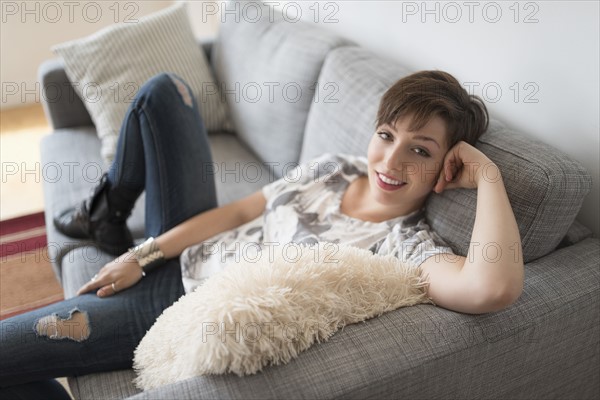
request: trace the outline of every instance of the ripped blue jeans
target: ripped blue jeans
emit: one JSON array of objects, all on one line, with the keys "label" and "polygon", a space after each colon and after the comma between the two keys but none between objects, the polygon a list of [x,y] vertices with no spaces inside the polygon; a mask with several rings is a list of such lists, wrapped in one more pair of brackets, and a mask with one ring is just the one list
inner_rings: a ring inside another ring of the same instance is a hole
[{"label": "ripped blue jeans", "polygon": [[[178,257],[174,258],[133,286],[110,297],[100,298],[93,292],[71,298],[0,322],[0,391],[1,397],[24,398],[61,398],[62,394],[54,378],[131,368],[135,348],[160,314],[184,294]],[[163,73],[150,79],[140,89],[129,107],[121,128],[115,159],[109,170],[108,178],[112,185],[126,188],[138,195],[146,189],[146,236],[157,236],[199,213],[217,206],[214,177],[208,170],[212,162],[207,133],[197,107],[197,103],[187,83],[175,75]]]}]

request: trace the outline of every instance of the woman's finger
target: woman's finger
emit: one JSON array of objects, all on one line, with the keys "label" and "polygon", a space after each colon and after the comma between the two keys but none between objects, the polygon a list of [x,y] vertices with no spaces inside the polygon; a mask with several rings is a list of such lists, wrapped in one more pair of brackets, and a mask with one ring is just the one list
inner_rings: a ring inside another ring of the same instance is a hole
[{"label": "woman's finger", "polygon": [[437,193],[441,193],[444,189],[447,181],[447,173],[448,165],[450,161],[450,153],[446,154],[443,161],[442,162],[442,166],[438,175],[438,176],[437,180],[433,188],[433,191]]},{"label": "woman's finger", "polygon": [[441,193],[442,190],[443,192],[445,181],[445,169],[443,166],[440,172],[439,172],[437,180],[433,188],[433,191],[437,193]]},{"label": "woman's finger", "polygon": [[77,295],[83,294],[100,288],[111,283],[114,278],[111,278],[106,270],[101,270],[96,274],[78,290]]},{"label": "woman's finger", "polygon": [[105,285],[106,283],[102,281],[97,281],[93,282],[89,282],[87,283],[79,289],[78,294],[84,294],[99,288]]},{"label": "woman's finger", "polygon": [[445,162],[444,169],[445,181],[449,183],[452,179],[452,172],[454,160],[451,158],[450,158]]},{"label": "woman's finger", "polygon": [[78,290],[77,295],[83,294],[88,292],[98,287],[99,287],[101,280],[102,282],[102,278],[100,278],[98,274],[96,274]]},{"label": "woman's finger", "polygon": [[117,282],[112,282],[108,284],[103,286],[97,291],[97,295],[100,297],[107,297],[115,295],[119,290],[119,286]]}]

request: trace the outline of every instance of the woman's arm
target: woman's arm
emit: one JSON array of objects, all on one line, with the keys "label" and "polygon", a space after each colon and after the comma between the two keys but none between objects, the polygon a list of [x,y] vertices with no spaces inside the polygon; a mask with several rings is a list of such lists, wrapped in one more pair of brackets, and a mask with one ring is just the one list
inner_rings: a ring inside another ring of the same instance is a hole
[{"label": "woman's arm", "polygon": [[424,274],[429,274],[429,282],[428,294],[437,305],[464,313],[481,313],[497,311],[510,305],[519,297],[523,289],[524,269],[520,236],[517,225],[504,185],[499,169],[492,161],[477,149],[464,142],[460,142],[449,151],[444,161],[444,166],[434,190],[439,193],[445,189],[460,188],[477,188],[477,207],[470,247],[466,257],[432,256],[421,265]]},{"label": "woman's arm", "polygon": [[184,249],[192,245],[206,240],[215,235],[242,225],[254,219],[263,213],[266,205],[266,200],[261,190],[260,190],[244,198],[221,207],[215,208],[199,214],[185,221],[159,236],[156,239],[157,244],[166,258],[178,257]]},{"label": "woman's arm", "polygon": [[[183,222],[157,237],[156,242],[166,258],[178,257],[186,247],[203,241],[219,233],[232,229],[252,220],[263,213],[266,205],[266,200],[261,190],[230,204],[203,212]],[[81,287],[77,293],[79,295],[97,289],[97,295],[101,297],[111,296],[115,294],[112,284],[113,282],[119,292],[132,286],[142,278],[142,270],[135,258],[126,253],[102,267],[95,280],[88,282]]]}]

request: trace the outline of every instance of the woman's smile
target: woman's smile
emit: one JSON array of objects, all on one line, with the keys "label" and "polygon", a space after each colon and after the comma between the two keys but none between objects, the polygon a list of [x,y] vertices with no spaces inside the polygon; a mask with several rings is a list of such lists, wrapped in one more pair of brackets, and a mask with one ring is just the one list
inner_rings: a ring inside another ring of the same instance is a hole
[{"label": "woman's smile", "polygon": [[405,186],[406,182],[401,181],[394,179],[388,175],[381,173],[376,171],[377,182],[378,186],[384,190],[389,191],[393,191],[398,190]]}]

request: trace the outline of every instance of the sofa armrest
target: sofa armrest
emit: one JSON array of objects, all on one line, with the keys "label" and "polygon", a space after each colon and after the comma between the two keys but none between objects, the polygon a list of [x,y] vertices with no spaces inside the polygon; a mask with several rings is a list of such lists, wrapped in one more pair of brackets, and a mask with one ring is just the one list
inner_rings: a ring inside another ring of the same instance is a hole
[{"label": "sofa armrest", "polygon": [[258,374],[241,378],[231,375],[197,377],[138,394],[129,399],[197,399],[256,398],[449,398],[596,398],[599,393],[600,355],[598,343],[600,306],[598,281],[600,277],[600,240],[589,238],[574,245],[553,252],[526,265],[526,280],[523,295],[514,305],[500,312],[478,315],[461,314],[428,304],[402,308],[362,323],[347,326],[330,338],[327,343],[314,345],[289,364],[266,368]]},{"label": "sofa armrest", "polygon": [[63,128],[68,128],[80,126],[89,126],[94,124],[84,104],[75,91],[71,83],[66,74],[62,60],[58,58],[43,61],[38,70],[38,79],[41,84],[42,95],[41,99],[47,119],[55,130]]}]

